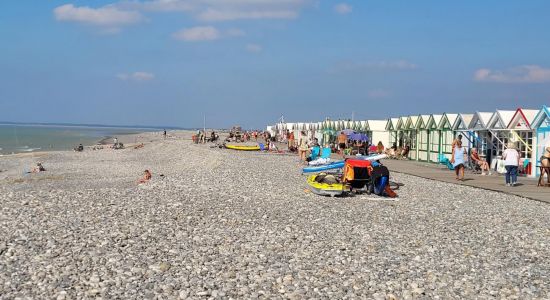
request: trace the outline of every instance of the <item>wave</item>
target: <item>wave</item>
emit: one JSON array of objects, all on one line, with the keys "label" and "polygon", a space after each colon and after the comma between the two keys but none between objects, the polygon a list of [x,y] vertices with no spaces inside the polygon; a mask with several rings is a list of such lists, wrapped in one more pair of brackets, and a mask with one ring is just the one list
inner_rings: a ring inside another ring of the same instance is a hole
[{"label": "wave", "polygon": [[17,150],[25,152],[32,152],[38,150],[42,149],[40,147],[36,148],[32,148],[28,146],[22,146],[24,147],[19,147]]}]

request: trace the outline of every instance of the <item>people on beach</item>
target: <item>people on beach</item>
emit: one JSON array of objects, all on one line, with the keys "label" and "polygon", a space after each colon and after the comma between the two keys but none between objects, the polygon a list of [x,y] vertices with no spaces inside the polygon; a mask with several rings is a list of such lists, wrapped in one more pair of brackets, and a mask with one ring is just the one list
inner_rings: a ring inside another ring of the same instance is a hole
[{"label": "people on beach", "polygon": [[462,142],[460,139],[456,144],[452,151],[452,155],[451,162],[452,163],[455,170],[456,178],[456,180],[464,180],[464,173],[465,165],[464,167],[466,152],[464,147],[462,147]]},{"label": "people on beach", "polygon": [[347,138],[346,134],[342,131],[341,131],[337,138],[338,144],[338,150],[340,155],[344,156],[344,150],[346,149],[347,145]]},{"label": "people on beach", "polygon": [[472,148],[471,151],[470,158],[472,162],[473,163],[477,165],[481,168],[481,175],[487,175],[485,174],[491,175],[489,164],[485,160],[480,157],[477,148]]},{"label": "people on beach", "polygon": [[295,137],[293,132],[289,131],[288,132],[288,148],[290,151],[293,147],[294,148]]},{"label": "people on beach", "polygon": [[505,178],[506,186],[515,186],[517,183],[517,175],[518,167],[520,163],[520,157],[519,153],[516,149],[515,143],[511,142],[508,145],[507,149],[503,151],[502,157],[504,160],[506,172]]},{"label": "people on beach", "polygon": [[463,134],[459,134],[453,141],[452,144],[452,148],[453,148],[457,145],[458,141],[462,141],[463,136],[461,135]]},{"label": "people on beach", "polygon": [[167,135],[167,131],[164,129],[163,134],[163,136],[166,140]]},{"label": "people on beach", "polygon": [[307,156],[307,152],[309,148],[309,143],[307,135],[305,131],[301,131],[301,133],[298,145],[299,154],[301,161],[306,162]]},{"label": "people on beach", "polygon": [[84,149],[84,148],[83,144],[78,144],[80,145],[76,147],[75,146],[74,151],[78,152],[82,152]]},{"label": "people on beach", "polygon": [[382,154],[384,151],[384,146],[382,142],[383,141],[379,141],[376,147],[376,150],[377,154]]},{"label": "people on beach", "polygon": [[139,180],[138,179],[138,184],[146,183],[147,182],[152,178],[152,174],[149,170],[145,170],[144,173],[143,177]]},{"label": "people on beach", "polygon": [[43,167],[43,166],[41,162],[37,162],[36,166],[32,168],[31,173],[37,173],[42,172],[47,170]]}]

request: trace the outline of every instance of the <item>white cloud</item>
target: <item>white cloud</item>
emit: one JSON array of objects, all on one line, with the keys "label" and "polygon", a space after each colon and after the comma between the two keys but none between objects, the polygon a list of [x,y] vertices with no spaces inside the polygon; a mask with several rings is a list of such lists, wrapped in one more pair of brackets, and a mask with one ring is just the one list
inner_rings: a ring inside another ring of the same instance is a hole
[{"label": "white cloud", "polygon": [[476,70],[474,74],[474,80],[482,82],[512,83],[539,83],[550,82],[550,69],[535,65],[524,65],[502,70],[493,70],[485,68]]},{"label": "white cloud", "polygon": [[210,26],[196,26],[198,27],[186,28],[181,30],[173,34],[173,36],[175,39],[187,41],[209,41],[219,39],[221,36],[219,30],[214,27]]},{"label": "white cloud", "polygon": [[125,73],[117,74],[117,76],[116,77],[122,80],[144,81],[148,81],[154,79],[155,75],[151,73],[147,72],[139,71],[138,72],[130,73],[129,74]]},{"label": "white cloud", "polygon": [[85,6],[77,7],[72,4],[67,4],[54,8],[54,17],[59,21],[76,22],[100,26],[111,27],[134,24],[142,21],[143,19],[142,15],[136,11],[129,11],[121,10],[114,6],[106,6],[98,8],[92,8]]},{"label": "white cloud", "polygon": [[313,3],[315,0],[151,0],[147,1],[129,0],[116,3],[116,6],[125,9],[131,9],[145,11],[170,12],[184,12],[190,14],[196,18],[203,21],[227,21],[243,19],[290,19],[298,16],[301,9]]},{"label": "white cloud", "polygon": [[255,44],[247,44],[246,46],[246,50],[249,52],[256,53],[261,52],[263,50],[262,46]]},{"label": "white cloud", "polygon": [[224,10],[218,10],[209,8],[205,11],[199,14],[198,18],[203,21],[227,21],[243,19],[292,19],[297,17],[299,12],[291,10],[234,10],[230,9]]},{"label": "white cloud", "polygon": [[352,12],[352,6],[349,5],[345,3],[340,3],[334,6],[335,13],[336,12],[339,14],[347,14]]}]

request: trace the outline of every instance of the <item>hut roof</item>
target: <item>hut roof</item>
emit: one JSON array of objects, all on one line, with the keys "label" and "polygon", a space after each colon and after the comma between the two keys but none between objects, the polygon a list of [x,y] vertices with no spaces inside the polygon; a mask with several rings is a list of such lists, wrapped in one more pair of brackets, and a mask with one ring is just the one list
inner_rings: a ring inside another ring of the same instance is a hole
[{"label": "hut roof", "polygon": [[472,118],[472,119],[468,127],[470,129],[487,129],[487,125],[493,114],[494,113],[486,112],[476,112]]},{"label": "hut roof", "polygon": [[543,106],[536,116],[532,123],[531,127],[533,128],[546,127],[550,128],[550,108],[546,106]]},{"label": "hut roof", "polygon": [[498,129],[502,129],[507,128],[515,113],[515,111],[503,110],[496,110],[496,111],[492,116],[487,124],[487,128]]},{"label": "hut roof", "polygon": [[508,125],[509,130],[510,129],[517,129],[521,130],[532,129],[531,125],[536,116],[539,111],[537,110],[528,109],[524,109],[518,108],[515,113],[510,122]]},{"label": "hut roof", "polygon": [[467,114],[459,113],[455,121],[454,123],[453,121],[452,128],[454,130],[464,129],[468,129],[471,127],[469,127],[474,116],[474,114]]},{"label": "hut roof", "polygon": [[368,125],[370,129],[370,131],[386,131],[386,126],[388,122],[388,120],[368,120]]}]

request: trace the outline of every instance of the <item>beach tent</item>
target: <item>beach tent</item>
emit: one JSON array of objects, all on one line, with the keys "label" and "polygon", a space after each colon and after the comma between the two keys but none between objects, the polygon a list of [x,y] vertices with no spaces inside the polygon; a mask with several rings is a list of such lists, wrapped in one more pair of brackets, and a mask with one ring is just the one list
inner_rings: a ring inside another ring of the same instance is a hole
[{"label": "beach tent", "polygon": [[487,124],[487,129],[489,133],[491,143],[490,145],[492,153],[491,157],[500,157],[504,151],[507,147],[508,142],[511,141],[511,133],[508,126],[514,115],[516,111],[500,110],[496,110],[495,112],[489,120]]},{"label": "beach tent", "polygon": [[418,147],[417,140],[417,133],[416,126],[419,116],[408,116],[404,126],[405,135],[407,136],[407,140],[406,144],[408,144],[410,148],[408,158],[412,160],[417,160],[418,156],[418,152],[417,151]]},{"label": "beach tent", "polygon": [[[543,106],[541,110],[537,114],[531,124],[531,128],[535,129],[536,137],[535,150],[533,156],[537,162],[533,165],[535,166],[540,165],[540,158],[545,152],[545,146],[550,144],[550,108],[547,106]],[[535,172],[532,172],[534,176],[539,176],[540,169],[536,168]]]},{"label": "beach tent", "polygon": [[452,157],[452,143],[455,137],[453,129],[453,125],[458,117],[458,114],[448,113],[444,113],[442,116],[440,121],[438,125],[438,128],[440,132],[440,153],[444,155],[449,159]]},{"label": "beach tent", "polygon": [[472,146],[477,148],[479,153],[481,157],[486,157],[488,162],[490,162],[492,158],[490,148],[491,150],[491,139],[490,134],[487,128],[487,125],[493,114],[494,113],[488,112],[476,112],[473,116],[469,126],[468,125],[469,130],[468,131],[469,139],[473,141],[473,145]]},{"label": "beach tent", "polygon": [[428,150],[428,161],[436,163],[439,162],[439,156],[441,153],[441,132],[439,128],[439,124],[443,116],[439,114],[431,114],[426,125],[426,129],[428,130],[428,145],[429,143]]},{"label": "beach tent", "polygon": [[417,137],[418,149],[417,148],[418,155],[417,160],[422,161],[429,161],[429,131],[427,127],[428,122],[431,115],[419,115],[416,126],[417,133]]},{"label": "beach tent", "polygon": [[533,162],[536,161],[533,141],[536,133],[536,129],[531,127],[532,124],[539,110],[526,109],[518,108],[508,125],[508,129],[510,130],[512,140],[517,143],[518,150],[524,159],[529,159],[529,164],[527,165],[526,172],[529,175],[535,175],[532,171],[534,166]]},{"label": "beach tent", "polygon": [[391,145],[388,146],[389,140],[389,133],[386,129],[386,127],[388,120],[368,120],[368,126],[371,133],[372,134],[371,139],[373,145],[377,145],[379,143],[377,142],[382,142],[384,146],[385,147],[389,148]]}]

